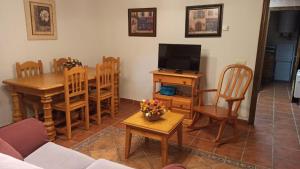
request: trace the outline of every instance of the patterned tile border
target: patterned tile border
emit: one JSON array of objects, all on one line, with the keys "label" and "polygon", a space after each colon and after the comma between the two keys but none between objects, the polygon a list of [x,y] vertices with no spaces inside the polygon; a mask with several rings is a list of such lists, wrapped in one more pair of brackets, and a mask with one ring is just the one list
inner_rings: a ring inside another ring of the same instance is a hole
[{"label": "patterned tile border", "polygon": [[[221,156],[216,154],[203,151],[187,146],[182,146],[183,150],[190,152],[195,155],[208,159],[231,165],[237,167],[244,169],[255,169],[259,166],[256,166],[252,164],[247,163],[237,160],[232,160],[225,156]],[[125,129],[118,128],[111,126],[110,126],[98,132],[79,143],[73,146],[72,149],[77,151],[86,146],[89,145],[99,139],[99,137],[112,132],[116,133],[125,134]],[[173,147],[173,148],[177,147],[175,143],[169,143],[169,145]]]}]

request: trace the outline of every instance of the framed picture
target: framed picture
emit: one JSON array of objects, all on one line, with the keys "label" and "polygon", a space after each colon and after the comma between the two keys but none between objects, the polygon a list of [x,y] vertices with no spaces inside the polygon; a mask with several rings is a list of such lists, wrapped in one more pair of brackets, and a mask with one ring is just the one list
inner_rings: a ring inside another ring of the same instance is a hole
[{"label": "framed picture", "polygon": [[222,27],[223,4],[214,4],[212,5],[190,6],[186,7],[186,18],[185,33],[185,37],[221,37]]},{"label": "framed picture", "polygon": [[155,37],[156,35],[156,13],[157,9],[155,8],[137,8],[133,9],[128,9],[128,26],[129,36],[142,36]]},{"label": "framed picture", "polygon": [[55,5],[55,1],[53,0],[24,0],[24,4],[26,20],[27,34],[28,41],[29,40],[52,40],[57,39],[56,20]]}]

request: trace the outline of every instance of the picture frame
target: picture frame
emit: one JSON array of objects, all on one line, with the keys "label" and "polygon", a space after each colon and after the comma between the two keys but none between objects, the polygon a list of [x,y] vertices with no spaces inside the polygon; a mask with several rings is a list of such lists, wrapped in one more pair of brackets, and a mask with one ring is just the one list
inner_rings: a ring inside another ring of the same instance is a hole
[{"label": "picture frame", "polygon": [[157,9],[155,8],[136,8],[132,9],[128,9],[128,32],[129,36],[135,36],[152,37],[156,37],[156,25]]},{"label": "picture frame", "polygon": [[189,38],[190,37],[221,37],[222,33],[222,29],[223,9],[223,4],[211,4],[209,5],[187,6],[186,8],[186,12],[185,33],[185,37]]},{"label": "picture frame", "polygon": [[27,34],[27,39],[30,40],[56,40],[57,38],[56,17],[56,12],[55,1],[53,0],[24,0],[24,5],[26,22]]}]

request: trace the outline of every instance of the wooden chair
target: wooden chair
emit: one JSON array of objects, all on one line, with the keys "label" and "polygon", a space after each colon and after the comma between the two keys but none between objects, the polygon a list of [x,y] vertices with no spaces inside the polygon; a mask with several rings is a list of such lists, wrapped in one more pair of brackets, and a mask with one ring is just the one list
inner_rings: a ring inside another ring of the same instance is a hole
[{"label": "wooden chair", "polygon": [[114,58],[116,57],[110,57],[112,56],[106,57],[108,56],[103,56],[103,63],[106,62],[111,62],[115,63],[114,69],[115,75],[114,79],[115,91],[115,103],[114,101],[115,107],[115,112],[118,113],[119,113],[119,106],[120,102],[119,91],[119,82],[120,66],[120,58],[118,57]]},{"label": "wooden chair", "polygon": [[[115,90],[114,83],[114,69],[115,63],[113,62],[104,62],[104,63],[96,65],[96,90],[91,92],[89,96],[89,99],[94,102],[96,102],[96,117],[92,116],[92,119],[96,120],[97,124],[101,124],[101,116],[102,112],[106,112],[109,111],[112,117],[114,118],[115,116],[115,108],[114,104],[115,98],[114,99],[115,93],[114,95]],[[102,111],[101,102],[107,100],[110,104],[110,110],[103,110]]]},{"label": "wooden chair", "polygon": [[65,58],[53,59],[53,72],[56,73],[63,73],[64,71],[64,63],[68,61],[70,58],[68,57],[69,58]]},{"label": "wooden chair", "polygon": [[[43,74],[43,65],[40,59],[38,62],[31,61],[27,61],[23,63],[16,62],[16,70],[17,78],[29,78],[35,76],[37,76]],[[41,108],[40,99],[39,97],[35,97],[31,95],[24,95],[26,96],[22,96],[22,100],[25,107],[32,108],[34,115],[36,119],[39,119],[39,109]]]},{"label": "wooden chair", "polygon": [[[221,139],[225,126],[228,123],[233,125],[233,130],[234,136],[226,140],[230,140],[237,137],[237,123],[238,111],[240,107],[241,103],[245,99],[245,94],[252,80],[253,74],[252,70],[248,67],[244,65],[237,64],[233,64],[226,67],[222,73],[221,73],[217,89],[213,89],[201,90],[199,92],[200,97],[199,101],[199,105],[195,106],[192,111],[194,111],[192,124],[188,127],[194,130],[199,129],[205,127],[210,126],[212,120],[215,120],[220,123],[220,124],[217,136],[213,142],[220,144]],[[216,92],[214,101],[212,105],[203,105],[203,92]],[[210,117],[210,124],[206,126],[199,127],[195,127],[195,125],[202,115]],[[220,106],[222,100],[224,100],[227,106]]]},{"label": "wooden chair", "polygon": [[81,110],[82,114],[81,115],[82,121],[85,125],[85,129],[89,130],[89,118],[88,95],[88,78],[87,67],[75,67],[69,70],[66,67],[64,70],[64,81],[65,101],[63,102],[57,103],[53,105],[53,109],[58,111],[65,112],[66,122],[66,127],[60,129],[59,127],[56,132],[62,133],[66,133],[68,139],[71,139],[71,129],[72,127],[80,124],[78,120],[73,123],[72,122],[73,113],[76,113],[77,110]]}]

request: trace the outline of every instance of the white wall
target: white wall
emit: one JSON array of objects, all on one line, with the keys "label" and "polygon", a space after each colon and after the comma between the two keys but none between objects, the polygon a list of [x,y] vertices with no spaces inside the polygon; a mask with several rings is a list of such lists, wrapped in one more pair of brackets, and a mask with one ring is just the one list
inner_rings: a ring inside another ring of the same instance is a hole
[{"label": "white wall", "polygon": [[[138,100],[151,97],[152,89],[152,76],[149,72],[157,68],[158,43],[177,43],[202,44],[202,71],[206,73],[206,78],[204,83],[205,87],[215,87],[220,71],[224,66],[232,63],[241,62],[245,63],[254,68],[258,39],[259,30],[262,7],[262,0],[152,0],[56,0],[57,21],[58,31],[58,40],[48,41],[27,41],[25,18],[23,4],[23,0],[1,0],[0,3],[0,54],[1,58],[0,69],[0,80],[14,77],[15,62],[20,61],[41,59],[44,63],[46,72],[49,71],[49,66],[53,57],[72,56],[78,58],[84,63],[90,65],[95,65],[103,55],[121,56],[121,97]],[[224,3],[223,25],[230,25],[230,30],[223,33],[221,38],[184,38],[185,18],[185,6],[191,5],[212,4],[215,3]],[[143,7],[157,7],[157,37],[128,37],[128,8],[140,8]],[[11,122],[11,103],[9,93],[1,85],[0,96],[0,126]],[[241,118],[247,118],[250,100],[249,96],[242,108]]]},{"label": "white wall", "polygon": [[[202,44],[202,70],[207,75],[203,86],[211,88],[215,87],[221,71],[226,65],[239,62],[245,63],[254,69],[258,40],[262,7],[262,0],[191,0],[187,1],[183,0],[125,0],[121,1],[117,0],[103,0],[103,5],[100,10],[102,14],[98,18],[100,21],[105,20],[105,26],[100,30],[104,31],[103,36],[106,40],[101,43],[106,46],[108,54],[121,57],[121,96],[127,98],[138,100],[151,97],[152,87],[152,78],[150,71],[157,69],[158,51],[158,43],[173,43]],[[191,5],[214,4],[216,3],[224,3],[223,24],[229,26],[230,30],[223,33],[221,38],[184,38],[185,26],[185,7]],[[157,7],[157,37],[128,37],[128,8],[142,8],[145,7]],[[247,119],[250,105],[250,96],[248,96],[242,107],[241,118]]]},{"label": "white wall", "polygon": [[[28,41],[26,31],[25,15],[23,3],[23,0],[0,0],[0,56],[1,60],[0,65],[0,82],[5,79],[14,77],[15,69],[15,64],[17,61],[21,62],[27,60],[35,60],[40,59],[43,61],[45,68],[45,72],[49,72],[50,63],[54,57],[59,57],[72,56],[81,60],[85,64],[94,65],[100,58],[97,56],[101,56],[101,50],[99,50],[99,22],[96,22],[98,8],[100,1],[96,0],[89,0],[89,3],[83,0],[56,0],[58,40],[41,41]],[[3,85],[0,85],[0,126],[11,122],[11,104],[10,95]]]}]

